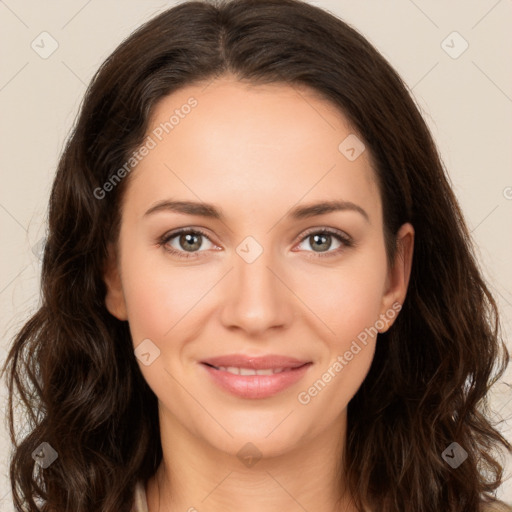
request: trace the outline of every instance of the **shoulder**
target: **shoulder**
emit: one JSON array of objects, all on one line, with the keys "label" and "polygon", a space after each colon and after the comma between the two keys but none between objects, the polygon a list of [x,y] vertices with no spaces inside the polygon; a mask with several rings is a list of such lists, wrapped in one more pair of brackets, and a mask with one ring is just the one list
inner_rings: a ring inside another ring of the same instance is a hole
[{"label": "shoulder", "polygon": [[497,502],[495,503],[490,503],[482,504],[481,512],[512,512],[512,506],[506,504],[506,503],[501,502]]},{"label": "shoulder", "polygon": [[144,481],[140,480],[135,484],[134,495],[134,499],[133,506],[131,512],[148,512],[147,502],[145,490],[145,486]]}]

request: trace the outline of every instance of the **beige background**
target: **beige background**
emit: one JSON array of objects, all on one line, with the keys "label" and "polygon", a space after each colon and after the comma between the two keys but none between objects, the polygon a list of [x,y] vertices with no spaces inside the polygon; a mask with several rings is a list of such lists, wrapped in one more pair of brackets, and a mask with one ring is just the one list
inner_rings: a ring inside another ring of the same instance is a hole
[{"label": "beige background", "polygon": [[[436,139],[474,238],[482,267],[501,309],[504,334],[511,349],[512,317],[512,71],[512,0],[449,1],[391,0],[321,0],[309,2],[331,11],[359,30],[383,53],[411,88]],[[37,256],[38,243],[44,235],[47,201],[58,158],[75,117],[87,84],[102,61],[136,27],[175,2],[125,0],[121,3],[110,0],[69,1],[5,0],[0,3],[0,45],[3,49],[0,75],[1,137],[0,223],[1,227],[0,296],[0,360],[4,360],[12,336],[37,306],[40,262]],[[512,416],[512,391],[501,383],[491,401],[493,408],[508,419]],[[13,511],[7,479],[7,455],[0,460],[0,510]],[[45,37],[45,49],[51,48],[51,36],[59,46],[53,54],[44,60],[30,45]],[[0,426],[0,453],[8,455],[9,445],[5,429]],[[512,478],[499,491],[502,498],[512,504]],[[511,440],[510,420],[502,431]],[[2,411],[5,407],[5,389],[1,384]],[[509,458],[507,472],[510,478],[512,463]],[[511,370],[506,381],[512,381]],[[46,31],[50,36],[39,36]]]}]

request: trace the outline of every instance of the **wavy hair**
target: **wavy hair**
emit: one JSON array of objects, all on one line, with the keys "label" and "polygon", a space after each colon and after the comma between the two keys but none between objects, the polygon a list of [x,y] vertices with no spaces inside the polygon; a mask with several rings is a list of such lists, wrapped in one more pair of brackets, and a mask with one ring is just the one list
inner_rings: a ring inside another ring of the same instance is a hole
[{"label": "wavy hair", "polygon": [[[360,511],[365,506],[381,512],[476,512],[493,501],[504,476],[499,455],[512,447],[490,418],[487,394],[509,363],[509,354],[502,339],[497,307],[478,267],[472,241],[434,141],[406,85],[379,52],[354,29],[330,13],[299,0],[186,1],[165,11],[138,28],[106,59],[93,78],[59,162],[49,201],[48,234],[43,257],[40,307],[15,337],[3,369],[9,390],[9,426],[13,449],[10,462],[11,488],[17,510],[53,512],[123,512],[131,509],[135,483],[153,476],[162,458],[156,397],[143,378],[135,358],[127,322],[119,321],[106,311],[103,272],[109,243],[118,239],[121,201],[127,180],[122,180],[103,200],[94,193],[113,177],[143,140],[156,102],[180,88],[230,74],[253,85],[275,83],[308,87],[333,104],[347,118],[370,152],[382,199],[387,258],[395,258],[397,229],[407,221],[415,227],[415,250],[407,297],[397,320],[388,332],[380,334],[370,372],[348,406],[347,445],[342,468]],[[44,441],[57,451],[58,459],[46,469],[35,466],[32,453]],[[441,454],[454,441],[464,448],[469,457],[455,470],[442,459]],[[14,392],[27,413],[21,437],[16,439]]]}]

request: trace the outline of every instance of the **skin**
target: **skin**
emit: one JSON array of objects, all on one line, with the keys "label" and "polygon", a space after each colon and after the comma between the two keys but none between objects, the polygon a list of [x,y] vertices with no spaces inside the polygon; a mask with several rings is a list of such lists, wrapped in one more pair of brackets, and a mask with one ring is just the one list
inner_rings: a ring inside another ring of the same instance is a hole
[{"label": "skin", "polygon": [[[345,446],[347,405],[365,379],[372,361],[377,337],[370,337],[359,353],[306,405],[299,403],[297,394],[308,389],[348,349],[359,334],[405,299],[412,261],[414,228],[405,223],[397,234],[400,249],[394,262],[388,266],[385,251],[381,200],[368,150],[351,162],[337,148],[353,131],[342,113],[311,90],[280,84],[252,86],[226,75],[207,85],[188,86],[160,100],[153,113],[148,134],[193,95],[199,104],[143,158],[132,173],[123,199],[121,228],[117,246],[112,248],[105,274],[107,309],[117,318],[129,321],[134,347],[149,338],[161,353],[148,367],[137,360],[145,379],[158,398],[163,462],[146,486],[149,512],[173,510],[228,511],[355,511],[336,468]],[[302,380],[274,396],[263,399],[243,399],[214,386],[199,360],[232,353],[286,355],[314,362]],[[167,211],[144,215],[157,202],[168,199],[211,203],[225,215],[224,220]],[[298,220],[286,217],[291,207],[329,200],[348,200],[364,209],[369,218],[349,209]],[[198,238],[199,249],[192,249],[177,236],[166,245],[197,257],[185,260],[171,254],[158,241],[164,234],[181,227],[202,228],[210,238]],[[338,229],[352,238],[355,244],[350,248],[333,237],[319,248],[311,236],[324,228]],[[254,238],[264,251],[253,263],[247,263],[235,250],[248,235]],[[263,457],[250,468],[243,464],[236,453],[250,441]],[[390,319],[380,331],[388,329],[395,319]]]}]

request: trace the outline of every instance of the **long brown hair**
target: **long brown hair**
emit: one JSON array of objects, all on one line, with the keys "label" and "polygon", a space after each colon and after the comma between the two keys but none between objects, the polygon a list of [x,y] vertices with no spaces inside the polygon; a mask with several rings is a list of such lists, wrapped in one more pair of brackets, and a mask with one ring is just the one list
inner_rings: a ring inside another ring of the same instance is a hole
[{"label": "long brown hair", "polygon": [[[79,115],[60,160],[50,196],[47,243],[44,249],[41,306],[16,336],[4,367],[9,388],[9,427],[14,448],[9,470],[16,510],[56,512],[117,512],[130,510],[135,482],[153,476],[162,458],[156,398],[140,373],[127,324],[108,314],[104,302],[106,290],[102,275],[109,242],[118,239],[120,203],[127,180],[122,180],[104,197],[97,193],[122,166],[144,139],[150,115],[158,100],[184,86],[209,80],[227,73],[254,84],[279,83],[309,87],[336,106],[346,116],[371,153],[382,199],[388,259],[394,258],[396,230],[407,221],[415,227],[415,252],[407,297],[393,328],[380,335],[370,372],[348,407],[348,433],[344,471],[359,510],[434,512],[477,512],[485,501],[492,501],[504,473],[494,449],[512,449],[489,418],[486,393],[508,365],[509,355],[501,338],[497,307],[478,269],[468,230],[432,138],[406,86],[385,59],[360,34],[332,14],[298,0],[185,1],[153,18],[126,39],[100,67],[87,91]],[[55,463],[35,473],[32,452],[45,441],[59,454]],[[16,439],[13,396],[16,389],[28,414],[22,439]],[[456,470],[444,461],[441,454],[455,441],[469,454]]]}]

